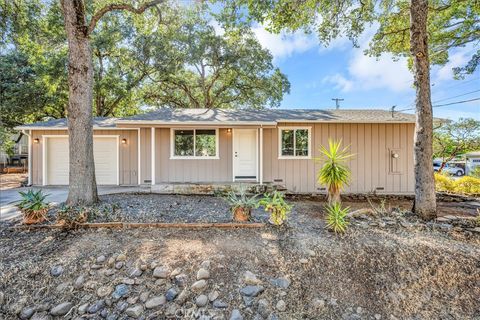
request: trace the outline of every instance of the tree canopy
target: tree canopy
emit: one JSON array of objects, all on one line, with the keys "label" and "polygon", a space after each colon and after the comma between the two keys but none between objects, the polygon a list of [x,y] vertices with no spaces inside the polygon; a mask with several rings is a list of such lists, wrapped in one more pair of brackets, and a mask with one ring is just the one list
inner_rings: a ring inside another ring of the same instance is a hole
[{"label": "tree canopy", "polygon": [[[198,4],[191,8],[166,3],[158,10],[150,10],[141,15],[134,15],[127,11],[111,11],[97,21],[91,35],[94,71],[93,113],[99,116],[126,116],[140,112],[149,107],[258,108],[279,106],[284,94],[289,92],[290,85],[285,75],[272,65],[272,55],[261,46],[249,28],[244,26],[227,28],[219,35],[212,26],[213,16],[206,5]],[[0,28],[2,35],[0,42],[0,95],[1,121],[8,127],[49,117],[58,118],[65,116],[68,101],[67,72],[67,45],[62,13],[58,1],[26,1],[0,2]],[[86,1],[86,12],[91,16],[109,1]]]}]

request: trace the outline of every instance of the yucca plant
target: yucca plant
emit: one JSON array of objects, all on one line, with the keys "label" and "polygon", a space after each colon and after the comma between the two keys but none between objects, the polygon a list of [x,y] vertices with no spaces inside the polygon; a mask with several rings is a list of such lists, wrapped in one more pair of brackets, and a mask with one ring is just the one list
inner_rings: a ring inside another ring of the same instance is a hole
[{"label": "yucca plant", "polygon": [[292,211],[292,205],[288,204],[285,200],[283,194],[277,191],[272,192],[274,193],[266,193],[263,198],[258,201],[258,206],[264,206],[266,212],[270,212],[270,222],[275,225],[281,225],[287,219],[287,215]]},{"label": "yucca plant", "polygon": [[25,192],[20,191],[21,199],[17,204],[17,207],[22,211],[25,224],[31,224],[38,223],[42,222],[46,220],[46,214],[48,210],[48,204],[45,200],[48,194],[44,194],[42,190],[38,190],[36,191],[31,189]]},{"label": "yucca plant", "polygon": [[346,219],[350,209],[349,207],[342,208],[340,203],[336,202],[325,206],[325,209],[327,213],[326,220],[326,224],[328,229],[336,233],[344,233],[348,225],[348,220]]},{"label": "yucca plant", "polygon": [[340,197],[340,193],[343,189],[350,181],[351,172],[348,166],[345,164],[347,160],[354,156],[349,153],[349,146],[341,148],[342,140],[336,141],[329,139],[328,142],[329,146],[328,149],[323,146],[320,147],[321,157],[316,159],[318,161],[324,161],[323,167],[319,170],[317,179],[320,184],[327,186],[328,194],[328,204],[338,203],[341,201]]}]

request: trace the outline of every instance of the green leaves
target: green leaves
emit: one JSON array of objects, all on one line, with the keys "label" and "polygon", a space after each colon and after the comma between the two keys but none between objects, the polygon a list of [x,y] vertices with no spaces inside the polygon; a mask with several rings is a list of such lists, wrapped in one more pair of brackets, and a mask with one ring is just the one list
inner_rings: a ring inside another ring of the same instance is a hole
[{"label": "green leaves", "polygon": [[347,215],[348,215],[350,208],[348,207],[342,208],[340,203],[335,203],[325,206],[325,209],[327,214],[326,221],[326,225],[328,229],[336,233],[344,233],[348,225]]},{"label": "green leaves", "polygon": [[329,148],[327,149],[323,146],[319,147],[322,157],[315,160],[325,162],[318,173],[318,182],[323,185],[327,185],[328,191],[329,203],[340,202],[340,191],[349,183],[351,174],[349,167],[344,163],[354,156],[349,153],[349,146],[341,148],[342,140],[336,141],[330,139],[328,140]]},{"label": "green leaves", "polygon": [[48,194],[44,194],[42,190],[36,190],[30,189],[26,192],[22,191],[19,191],[21,198],[20,202],[16,206],[23,211],[29,212],[31,211],[33,212],[42,210],[48,208],[48,203],[44,202]]},{"label": "green leaves", "polygon": [[271,193],[266,193],[263,198],[258,201],[258,206],[264,206],[266,212],[270,212],[270,221],[275,225],[281,225],[287,219],[287,215],[292,211],[292,205],[288,204],[285,200],[283,194],[276,190]]}]

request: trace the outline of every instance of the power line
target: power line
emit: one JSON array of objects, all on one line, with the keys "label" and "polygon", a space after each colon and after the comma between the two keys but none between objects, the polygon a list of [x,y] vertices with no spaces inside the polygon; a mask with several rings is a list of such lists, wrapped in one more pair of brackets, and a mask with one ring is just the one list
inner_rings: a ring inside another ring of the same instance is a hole
[{"label": "power line", "polygon": [[[475,101],[480,100],[480,97],[476,98],[475,98],[467,100],[458,101],[445,104],[437,105],[432,105],[432,108],[434,108],[446,106],[452,105],[465,103]],[[408,109],[396,110],[399,112],[407,111],[411,110],[415,110],[415,108],[406,108]]]},{"label": "power line", "polygon": [[437,103],[443,101],[448,100],[459,97],[471,94],[477,92],[479,92],[480,90],[479,88],[479,90],[475,90],[470,92],[465,93],[450,97],[434,101],[431,103]]}]

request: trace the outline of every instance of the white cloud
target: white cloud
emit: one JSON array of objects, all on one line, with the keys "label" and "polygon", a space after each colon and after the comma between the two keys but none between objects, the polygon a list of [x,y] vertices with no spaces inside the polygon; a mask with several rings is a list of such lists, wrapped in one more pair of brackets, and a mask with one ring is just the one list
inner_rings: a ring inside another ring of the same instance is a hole
[{"label": "white cloud", "polygon": [[322,83],[328,83],[333,84],[335,89],[343,92],[347,92],[351,90],[354,86],[354,82],[345,78],[345,77],[338,73],[337,74],[331,75],[324,78],[323,77]]},{"label": "white cloud", "polygon": [[262,46],[270,51],[275,59],[287,58],[296,53],[303,53],[313,48],[318,45],[317,39],[312,35],[308,35],[302,32],[287,33],[283,32],[279,34],[273,34],[269,32],[262,25],[258,25],[251,28]]}]

